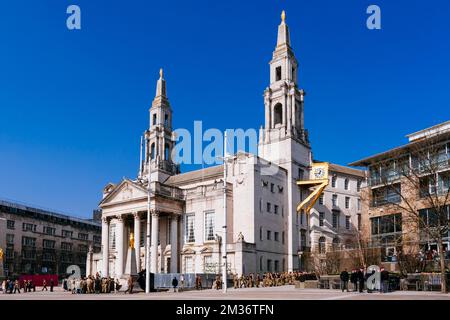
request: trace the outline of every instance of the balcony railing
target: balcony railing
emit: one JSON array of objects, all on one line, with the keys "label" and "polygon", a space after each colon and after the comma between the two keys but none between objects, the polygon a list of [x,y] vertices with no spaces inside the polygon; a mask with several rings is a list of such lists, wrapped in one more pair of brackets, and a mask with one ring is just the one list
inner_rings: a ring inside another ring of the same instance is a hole
[{"label": "balcony railing", "polygon": [[372,202],[372,206],[376,207],[378,206],[387,205],[385,204],[400,203],[401,201],[401,196],[397,194],[393,195],[383,196],[374,197]]},{"label": "balcony railing", "polygon": [[183,190],[176,187],[171,186],[163,184],[159,182],[153,182],[152,185],[152,189],[156,195],[159,195],[176,199],[182,200],[184,199],[184,195]]}]

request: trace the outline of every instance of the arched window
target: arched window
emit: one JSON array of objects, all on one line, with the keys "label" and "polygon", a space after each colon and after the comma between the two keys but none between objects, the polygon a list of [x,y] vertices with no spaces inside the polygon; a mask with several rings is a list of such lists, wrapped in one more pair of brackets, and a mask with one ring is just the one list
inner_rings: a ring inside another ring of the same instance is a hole
[{"label": "arched window", "polygon": [[151,146],[150,157],[153,161],[155,157],[155,143],[152,143]]},{"label": "arched window", "polygon": [[344,186],[345,190],[348,190],[349,188],[349,180],[347,177],[344,182]]},{"label": "arched window", "polygon": [[152,121],[152,125],[156,125],[157,117],[157,115],[155,114],[153,114]]},{"label": "arched window", "polygon": [[165,114],[164,117],[164,125],[165,127],[169,127],[169,118],[168,114]]},{"label": "arched window", "polygon": [[332,243],[333,249],[333,251],[337,251],[338,250],[340,246],[340,242],[339,238],[335,237],[337,238],[334,238]]},{"label": "arched window", "polygon": [[326,241],[325,236],[324,238],[323,236],[319,238],[319,253],[322,254],[326,252]]},{"label": "arched window", "polygon": [[283,123],[282,122],[282,113],[283,115],[282,105],[279,103],[277,103],[274,107],[274,125]]},{"label": "arched window", "polygon": [[165,151],[164,155],[166,157],[163,159],[167,160],[170,160],[170,149],[169,144],[165,144]]}]

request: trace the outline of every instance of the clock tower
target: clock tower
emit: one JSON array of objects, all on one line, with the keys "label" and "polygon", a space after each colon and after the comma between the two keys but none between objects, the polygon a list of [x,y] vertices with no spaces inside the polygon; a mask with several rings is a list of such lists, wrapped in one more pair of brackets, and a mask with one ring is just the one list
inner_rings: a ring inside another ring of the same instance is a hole
[{"label": "clock tower", "polygon": [[299,82],[298,75],[299,65],[291,46],[289,29],[286,23],[286,16],[284,10],[281,15],[281,22],[278,29],[277,43],[271,60],[269,64],[270,72],[270,85],[264,90],[265,124],[260,130],[258,149],[258,156],[285,169],[287,173],[287,196],[285,200],[286,209],[287,240],[286,246],[288,271],[292,271],[299,267],[299,227],[297,221],[297,206],[303,199],[297,183],[298,180],[308,179],[312,162],[311,150],[307,132],[304,127],[304,102],[305,92],[297,86]]},{"label": "clock tower", "polygon": [[[299,65],[291,46],[289,29],[286,23],[286,16],[283,10],[281,17],[281,22],[278,28],[277,44],[273,53],[273,57],[269,64],[270,72],[270,85],[264,90],[265,120],[265,125],[260,130],[258,155],[270,161],[280,164],[290,159],[285,158],[291,154],[286,154],[286,147],[291,149],[293,144],[295,144],[295,158],[300,150],[308,156],[310,148],[307,131],[304,127],[304,101],[305,93],[303,89],[299,89],[298,84],[298,71]],[[309,166],[310,162],[309,156],[306,157],[300,156],[295,160],[304,165]]]}]

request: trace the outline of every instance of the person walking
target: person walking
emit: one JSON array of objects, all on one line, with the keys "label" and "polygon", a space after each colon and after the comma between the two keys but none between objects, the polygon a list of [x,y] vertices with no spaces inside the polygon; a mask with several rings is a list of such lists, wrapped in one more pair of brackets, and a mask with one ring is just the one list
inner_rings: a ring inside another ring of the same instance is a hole
[{"label": "person walking", "polygon": [[351,282],[353,286],[353,290],[354,292],[358,291],[358,281],[356,271],[357,270],[353,269],[352,270],[350,277],[350,282]]},{"label": "person walking", "polygon": [[364,288],[364,280],[365,282],[364,271],[363,273],[364,269],[362,268],[357,271],[357,277],[359,288],[359,292],[362,293]]},{"label": "person walking", "polygon": [[184,289],[184,276],[182,273],[180,276],[180,286],[179,291],[183,291]]},{"label": "person walking", "polygon": [[52,277],[50,280],[50,292],[53,292],[54,285],[54,281]]},{"label": "person walking", "polygon": [[5,295],[7,288],[7,281],[5,278],[2,283],[2,291]]},{"label": "person walking", "polygon": [[128,286],[126,291],[123,293],[127,294],[126,293],[132,294],[133,288],[133,280],[131,276],[131,274],[128,278],[127,283]]},{"label": "person walking", "polygon": [[380,278],[381,284],[380,293],[387,293],[389,290],[389,272],[383,268],[381,268],[380,271]]},{"label": "person walking", "polygon": [[342,292],[344,292],[344,290],[347,290],[347,292],[349,291],[348,288],[349,275],[347,269],[344,269],[344,271],[342,271],[340,275],[341,285]]},{"label": "person walking", "polygon": [[20,284],[18,280],[15,280],[14,285],[14,295],[17,291],[19,294],[21,293],[20,288]]},{"label": "person walking", "polygon": [[172,286],[175,293],[178,285],[178,281],[176,277],[174,275],[174,278],[172,280]]},{"label": "person walking", "polygon": [[43,281],[43,287],[41,291],[48,291],[47,284],[46,280],[44,278]]}]

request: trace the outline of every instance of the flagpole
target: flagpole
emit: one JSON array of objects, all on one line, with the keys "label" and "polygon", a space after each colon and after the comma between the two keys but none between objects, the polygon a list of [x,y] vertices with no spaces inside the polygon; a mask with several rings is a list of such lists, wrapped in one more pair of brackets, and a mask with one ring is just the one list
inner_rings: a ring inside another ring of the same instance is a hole
[{"label": "flagpole", "polygon": [[222,271],[223,293],[227,293],[227,197],[226,193],[227,181],[227,134],[225,129],[224,136],[224,164],[223,195],[223,199],[224,219],[222,244],[223,246],[222,253],[223,251],[223,269]]},{"label": "flagpole", "polygon": [[147,156],[148,161],[147,168],[147,184],[148,182],[147,191],[147,212],[146,235],[146,280],[145,291],[147,294],[150,293],[150,240],[151,238],[150,233],[151,199],[151,167],[150,163],[152,158],[148,158],[148,154]]}]

